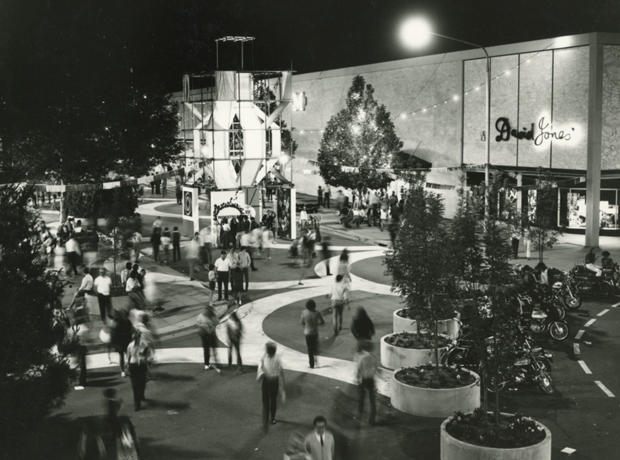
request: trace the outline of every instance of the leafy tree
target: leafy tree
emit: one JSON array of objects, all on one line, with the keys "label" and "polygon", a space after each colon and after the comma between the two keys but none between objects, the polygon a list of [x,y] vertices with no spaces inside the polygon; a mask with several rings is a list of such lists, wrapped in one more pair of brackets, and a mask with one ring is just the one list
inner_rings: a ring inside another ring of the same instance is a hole
[{"label": "leafy tree", "polygon": [[[394,125],[386,108],[375,100],[373,87],[365,82],[363,76],[355,76],[347,94],[346,107],[331,118],[328,122],[319,148],[318,159],[320,174],[328,185],[360,190],[385,188],[392,179],[385,172],[376,172],[377,168],[391,168],[392,157],[402,149],[403,144],[396,134]],[[344,171],[342,166],[360,168],[355,171]]]},{"label": "leafy tree", "polygon": [[418,158],[413,155],[403,151],[399,151],[392,156],[392,167],[398,176],[404,180],[412,186],[415,184],[424,182],[426,178],[426,172],[421,168],[429,168],[431,164]]},{"label": "leafy tree", "polygon": [[480,288],[483,281],[482,265],[484,258],[481,238],[482,232],[481,224],[478,219],[479,210],[483,204],[475,193],[468,197],[465,187],[466,176],[460,176],[460,186],[457,190],[458,198],[458,207],[450,226],[451,231],[449,241],[452,257],[452,268],[456,276],[462,283],[461,288],[467,291],[476,291]]},{"label": "leafy tree", "polygon": [[[516,302],[516,293],[512,284],[514,280],[513,269],[509,262],[512,254],[510,243],[510,225],[513,221],[514,211],[504,202],[504,213],[490,213],[485,216],[482,238],[469,246],[482,253],[479,275],[485,291],[477,295],[474,307],[466,319],[469,332],[473,341],[476,354],[480,359],[480,372],[482,380],[483,396],[482,401],[485,417],[488,409],[488,388],[494,389],[495,399],[494,411],[496,424],[499,424],[499,385],[503,378],[510,376],[515,358],[515,343],[517,339],[518,306]],[[500,191],[506,188],[506,182],[500,175],[494,175],[489,188],[489,204],[492,209],[499,209]]]},{"label": "leafy tree", "polygon": [[66,325],[58,308],[64,285],[53,271],[46,271],[45,265],[38,260],[40,245],[36,228],[38,216],[28,211],[27,202],[30,191],[11,186],[0,191],[0,297],[2,301],[2,319],[0,327],[0,423],[2,427],[0,439],[4,458],[32,458],[32,449],[36,448],[36,431],[40,423],[50,410],[61,405],[70,388],[70,382],[74,375],[66,358],[53,351],[54,345],[67,349]]},{"label": "leafy tree", "polygon": [[448,233],[442,221],[444,210],[443,198],[425,189],[419,184],[410,190],[408,198],[405,203],[403,219],[395,244],[393,253],[386,256],[387,273],[392,276],[392,290],[404,298],[406,307],[416,319],[419,333],[421,323],[427,325],[433,334],[435,346],[436,372],[439,373],[438,322],[452,317],[455,311],[454,288],[454,279],[450,272],[451,256],[447,243]]},{"label": "leafy tree", "polygon": [[543,262],[544,249],[551,249],[558,241],[558,237],[561,233],[557,230],[557,191],[554,187],[554,178],[549,172],[545,172],[539,168],[536,183],[537,187],[535,195],[531,195],[532,200],[529,204],[529,210],[526,225],[529,232],[529,237],[533,244],[534,248],[538,250],[539,254],[539,262]]},{"label": "leafy tree", "polygon": [[[7,28],[0,39],[3,84],[0,88],[0,134],[3,152],[1,164],[22,171],[27,179],[55,183],[73,183],[98,182],[118,176],[123,177],[144,175],[155,166],[175,161],[182,148],[177,141],[178,111],[156,76],[144,73],[144,60],[138,47],[133,25],[127,22],[125,2],[70,1],[63,2],[51,1],[15,6],[15,2],[4,2],[1,15]],[[140,9],[130,11],[136,15]]]}]

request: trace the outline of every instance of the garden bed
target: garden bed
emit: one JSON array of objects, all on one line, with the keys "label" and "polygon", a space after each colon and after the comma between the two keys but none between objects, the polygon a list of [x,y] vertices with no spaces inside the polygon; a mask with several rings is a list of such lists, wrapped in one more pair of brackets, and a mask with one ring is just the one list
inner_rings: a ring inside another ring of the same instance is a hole
[{"label": "garden bed", "polygon": [[484,420],[484,412],[478,409],[469,415],[458,412],[446,423],[446,431],[454,438],[466,443],[484,447],[499,448],[519,448],[532,446],[538,444],[544,440],[546,436],[545,428],[535,421],[518,414],[500,414],[500,426],[494,425],[494,416],[490,412],[487,416],[487,424]]},{"label": "garden bed", "polygon": [[449,389],[467,386],[475,382],[477,379],[472,373],[463,368],[442,366],[439,367],[439,375],[437,376],[434,365],[429,364],[411,368],[404,368],[396,372],[395,377],[400,382],[405,384],[422,388],[443,389]]},{"label": "garden bed", "polygon": [[[432,349],[435,347],[434,338],[432,334],[420,334],[405,331],[401,332],[396,332],[385,337],[385,341],[392,346],[411,349]],[[438,347],[440,348],[445,347],[451,344],[451,339],[443,335],[439,335],[438,340]]]}]

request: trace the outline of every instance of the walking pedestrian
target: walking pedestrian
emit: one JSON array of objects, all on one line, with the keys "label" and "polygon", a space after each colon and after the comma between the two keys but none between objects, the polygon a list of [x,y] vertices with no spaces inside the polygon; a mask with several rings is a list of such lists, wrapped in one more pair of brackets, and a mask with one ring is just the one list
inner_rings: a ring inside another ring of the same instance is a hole
[{"label": "walking pedestrian", "polygon": [[314,430],[305,437],[305,446],[306,450],[311,456],[312,460],[334,460],[335,444],[333,436],[330,432],[326,430],[327,422],[326,417],[319,415],[313,421]]},{"label": "walking pedestrian", "polygon": [[268,227],[264,227],[262,234],[262,245],[263,251],[265,251],[266,252],[267,260],[271,260],[270,253],[270,249],[272,245],[274,242],[274,236],[272,230],[267,226]]},{"label": "walking pedestrian", "polygon": [[218,301],[222,300],[222,284],[224,287],[224,297],[227,301],[228,297],[228,287],[229,277],[230,261],[228,260],[226,251],[221,251],[221,257],[215,261],[214,266],[217,274],[218,296]]},{"label": "walking pedestrian", "polygon": [[331,193],[330,188],[327,184],[324,193],[324,203],[325,207],[330,208],[330,203]]},{"label": "walking pedestrian", "polygon": [[[215,350],[217,342],[216,328],[219,323],[219,321],[213,309],[207,305],[197,319],[198,332],[202,341],[204,361],[205,371],[213,368],[217,373],[221,373],[215,362]],[[213,351],[213,363],[211,363],[211,351]]]},{"label": "walking pedestrian", "polygon": [[240,344],[243,333],[243,326],[235,310],[230,315],[227,324],[227,330],[229,342],[228,366],[232,366],[233,347],[236,351],[237,361],[237,369],[238,373],[242,373],[242,361],[240,349]]},{"label": "walking pedestrian", "polygon": [[349,289],[351,284],[351,277],[349,267],[349,252],[347,248],[344,248],[340,256],[337,275],[342,275],[343,279],[343,282]]},{"label": "walking pedestrian", "polygon": [[172,236],[173,261],[175,263],[178,259],[180,262],[181,258],[180,242],[181,236],[178,227],[175,226],[173,229]]},{"label": "walking pedestrian", "polygon": [[352,334],[356,340],[361,341],[371,341],[375,333],[374,325],[363,306],[359,306],[354,313],[351,325],[351,330]]},{"label": "walking pedestrian", "polygon": [[187,253],[187,258],[189,269],[190,281],[194,280],[194,271],[199,269],[196,266],[198,262],[199,255],[200,249],[200,243],[199,236],[198,232],[195,232],[194,236],[190,242]]},{"label": "walking pedestrian", "polygon": [[167,266],[169,263],[169,256],[171,241],[171,234],[168,228],[169,227],[166,227],[161,237],[161,244],[165,260],[164,262]]},{"label": "walking pedestrian", "polygon": [[[251,261],[251,259],[247,251],[247,247],[242,247],[241,251],[239,254],[239,267],[242,272],[241,286],[240,290],[247,292],[249,288],[249,272]],[[242,287],[245,282],[245,288]]]},{"label": "walking pedestrian", "polygon": [[326,276],[331,276],[330,267],[331,250],[330,249],[330,237],[326,235],[321,243],[321,253],[324,263],[325,261],[326,272]]},{"label": "walking pedestrian", "polygon": [[217,277],[214,264],[210,264],[208,268],[208,284],[202,283],[208,288],[209,292],[208,297],[209,295],[209,306],[213,308],[213,297],[216,285]]},{"label": "walking pedestrian", "polygon": [[181,205],[182,203],[182,180],[180,176],[176,176],[175,179],[175,193],[177,204],[177,205]]},{"label": "walking pedestrian", "polygon": [[65,247],[67,257],[69,264],[69,269],[67,272],[67,276],[72,276],[71,273],[77,276],[77,266],[79,263],[79,258],[81,254],[80,246],[74,235],[73,231],[70,235],[69,240],[66,242]]},{"label": "walking pedestrian", "polygon": [[146,387],[148,366],[152,359],[152,349],[146,341],[141,339],[141,333],[137,331],[133,335],[133,340],[129,345],[127,350],[128,356],[128,368],[130,376],[134,399],[134,410],[138,412],[141,408],[141,403],[146,400],[145,395],[145,391]]},{"label": "walking pedestrian", "polygon": [[230,273],[231,283],[232,297],[236,302],[237,306],[242,306],[242,297],[244,278],[244,274],[243,269],[239,266],[234,267],[236,268],[231,268]]},{"label": "walking pedestrian", "polygon": [[299,226],[302,230],[303,229],[307,226],[308,222],[308,216],[305,205],[303,205],[299,215]]},{"label": "walking pedestrian", "polygon": [[318,326],[326,324],[320,312],[316,310],[316,304],[313,299],[309,299],[306,303],[306,310],[303,311],[301,317],[300,322],[304,327],[304,332],[308,353],[309,363],[309,367],[312,368],[318,367],[318,362],[316,358],[318,354]]},{"label": "walking pedestrian", "polygon": [[95,279],[93,284],[97,295],[101,318],[104,324],[106,323],[106,315],[111,318],[112,311],[110,294],[111,294],[112,279],[108,275],[107,268],[102,267],[99,272],[100,272],[99,276]]},{"label": "walking pedestrian", "polygon": [[357,379],[359,392],[358,409],[360,416],[363,414],[365,395],[367,391],[369,399],[370,405],[369,424],[374,425],[376,421],[376,411],[375,378],[378,367],[378,361],[376,356],[370,353],[372,346],[372,342],[359,341],[357,345],[357,351],[354,356],[354,360],[357,368]]},{"label": "walking pedestrian", "polygon": [[252,254],[253,247],[252,244],[252,235],[250,230],[246,230],[241,236],[239,241],[240,241],[239,247],[247,253],[250,261],[249,265],[250,265],[252,271],[257,271],[254,265]]},{"label": "walking pedestrian", "polygon": [[88,267],[84,267],[83,272],[84,276],[78,289],[75,293],[72,302],[69,307],[70,310],[76,301],[77,297],[84,297],[84,300],[86,303],[85,294],[94,295],[93,287],[94,285],[94,280],[92,276]]},{"label": "walking pedestrian", "polygon": [[332,287],[331,296],[331,302],[333,318],[334,336],[338,335],[338,334],[342,328],[343,312],[345,303],[346,303],[350,312],[351,309],[347,293],[348,293],[348,286],[343,281],[343,275],[336,275],[336,282]]},{"label": "walking pedestrian", "polygon": [[319,185],[317,190],[318,206],[321,207],[323,203],[323,190],[321,185]]},{"label": "walking pedestrian", "polygon": [[157,264],[160,260],[159,255],[161,243],[161,227],[154,227],[150,238],[152,250],[152,257]]},{"label": "walking pedestrian", "polygon": [[112,348],[116,350],[119,355],[120,366],[121,370],[121,377],[125,377],[126,373],[125,360],[127,349],[132,340],[133,326],[129,318],[126,310],[114,310],[112,314],[110,329],[110,344]]},{"label": "walking pedestrian", "polygon": [[257,380],[261,381],[262,393],[263,415],[263,428],[267,431],[269,420],[271,420],[271,424],[276,424],[277,422],[275,418],[277,406],[277,395],[280,390],[283,402],[285,401],[286,395],[285,390],[284,371],[279,356],[276,355],[277,348],[275,342],[267,342],[265,347],[266,351],[265,355],[261,358],[257,372]]}]

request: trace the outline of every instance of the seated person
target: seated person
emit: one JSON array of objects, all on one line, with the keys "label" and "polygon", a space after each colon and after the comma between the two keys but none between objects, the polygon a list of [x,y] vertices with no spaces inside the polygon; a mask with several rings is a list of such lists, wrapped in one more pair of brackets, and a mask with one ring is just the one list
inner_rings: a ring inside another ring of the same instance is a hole
[{"label": "seated person", "polygon": [[595,260],[596,262],[597,257],[595,253],[595,248],[591,248],[588,254],[586,255],[585,260],[585,265],[587,269],[593,272],[595,272],[597,277],[598,277],[602,276],[602,272],[599,266],[595,265]]},{"label": "seated person", "polygon": [[601,264],[603,270],[613,270],[614,266],[614,262],[610,255],[609,251],[603,251],[602,254]]}]

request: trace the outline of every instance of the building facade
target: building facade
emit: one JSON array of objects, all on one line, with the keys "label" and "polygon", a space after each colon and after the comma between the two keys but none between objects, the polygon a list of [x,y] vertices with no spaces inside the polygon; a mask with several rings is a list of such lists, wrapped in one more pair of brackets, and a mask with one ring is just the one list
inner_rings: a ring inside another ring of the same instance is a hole
[{"label": "building facade", "polygon": [[[551,169],[558,189],[558,226],[585,233],[585,246],[597,246],[599,233],[620,232],[618,221],[618,192],[620,181],[620,34],[593,33],[547,39],[488,48],[491,61],[490,133],[486,133],[486,74],[484,52],[478,49],[299,75],[293,77],[293,102],[284,118],[292,120],[294,137],[299,146],[296,155],[293,181],[300,192],[313,194],[322,182],[315,162],[323,131],[329,119],[344,107],[347,92],[355,75],[361,75],[375,88],[375,99],[391,113],[398,135],[404,143],[404,150],[432,164],[426,185],[436,189],[445,197],[448,216],[455,210],[458,179],[462,172],[450,168],[477,165],[481,167],[486,163],[485,142],[490,135],[490,162],[492,168],[508,170],[521,188],[520,201],[525,207],[535,192],[532,188],[538,168]],[[467,181],[474,184],[477,174],[470,174]]]}]

